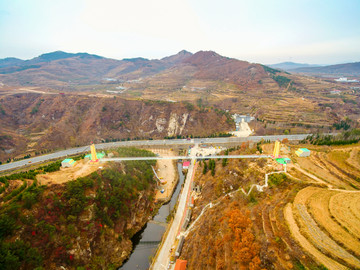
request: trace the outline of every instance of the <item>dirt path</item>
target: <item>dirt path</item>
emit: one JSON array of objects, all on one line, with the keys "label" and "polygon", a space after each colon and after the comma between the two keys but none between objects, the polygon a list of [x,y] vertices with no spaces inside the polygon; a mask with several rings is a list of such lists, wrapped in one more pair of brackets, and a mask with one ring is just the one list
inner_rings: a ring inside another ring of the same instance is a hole
[{"label": "dirt path", "polygon": [[288,203],[284,209],[284,216],[292,235],[297,242],[314,258],[314,260],[319,262],[329,269],[349,269],[343,265],[338,263],[325,255],[312,245],[300,232],[299,227],[298,227],[294,218],[292,208],[292,204]]},{"label": "dirt path", "polygon": [[291,168],[293,168],[299,171],[303,174],[309,177],[314,180],[318,183],[324,184],[325,185],[329,187],[330,188],[333,186],[328,183],[322,180],[310,173],[309,173],[298,166],[292,165],[294,164],[289,164],[288,166],[289,170]]},{"label": "dirt path", "polygon": [[350,156],[346,161],[349,165],[357,169],[358,170],[360,170],[359,165],[360,165],[360,161],[359,148],[358,148],[351,150]]}]

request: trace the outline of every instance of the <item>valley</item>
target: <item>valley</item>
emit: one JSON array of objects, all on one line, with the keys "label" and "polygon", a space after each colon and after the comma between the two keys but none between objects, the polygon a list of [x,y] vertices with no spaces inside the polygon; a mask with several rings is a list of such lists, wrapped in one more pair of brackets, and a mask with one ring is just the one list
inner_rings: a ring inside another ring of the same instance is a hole
[{"label": "valley", "polygon": [[[187,261],[187,269],[360,269],[359,238],[360,217],[357,206],[360,197],[359,94],[357,81],[350,84],[334,81],[334,77],[310,76],[303,73],[282,71],[266,66],[222,56],[212,51],[182,52],[160,59],[133,58],[118,60],[87,54],[49,53],[24,62],[8,60],[0,63],[0,230],[0,265],[14,265],[15,269],[111,269],[174,269],[178,259]],[[105,156],[96,162],[83,159],[92,142]],[[290,163],[278,160],[279,156],[272,157],[275,141],[281,142],[280,157],[291,159]],[[60,168],[63,158],[73,158],[77,161],[72,168]],[[235,131],[234,113],[250,119],[236,124],[242,131]],[[300,157],[296,149],[310,149],[310,156]],[[358,78],[356,71],[351,78]],[[190,163],[182,166],[187,159]]]}]

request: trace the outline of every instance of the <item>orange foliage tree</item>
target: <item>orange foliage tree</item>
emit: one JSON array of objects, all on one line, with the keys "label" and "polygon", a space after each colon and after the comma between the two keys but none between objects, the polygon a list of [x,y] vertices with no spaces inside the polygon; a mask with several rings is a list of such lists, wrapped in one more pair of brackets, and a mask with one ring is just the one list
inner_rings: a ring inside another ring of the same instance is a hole
[{"label": "orange foliage tree", "polygon": [[216,263],[216,269],[226,269],[229,264],[221,254],[225,254],[228,253],[228,257],[232,259],[230,263],[238,265],[238,269],[243,269],[260,270],[261,261],[258,255],[260,250],[260,247],[255,238],[251,230],[252,226],[252,222],[249,217],[249,212],[243,213],[236,203],[230,205],[228,212],[227,210],[224,216],[220,219],[221,227],[224,231],[223,237],[218,236],[215,242],[215,247],[217,256]]}]

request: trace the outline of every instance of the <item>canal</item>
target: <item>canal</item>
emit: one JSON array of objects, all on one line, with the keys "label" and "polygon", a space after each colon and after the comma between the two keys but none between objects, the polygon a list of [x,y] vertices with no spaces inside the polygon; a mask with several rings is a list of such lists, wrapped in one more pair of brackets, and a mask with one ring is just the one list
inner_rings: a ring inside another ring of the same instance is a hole
[{"label": "canal", "polygon": [[[150,257],[154,256],[158,245],[165,231],[165,227],[157,224],[151,223],[147,223],[132,239],[133,244],[134,248],[132,253],[129,258],[118,270],[145,270],[149,268],[150,264]],[[182,172],[182,164],[177,162],[177,167],[178,171],[179,179],[178,183],[170,201],[162,206],[159,210],[157,215],[152,220],[159,222],[166,223],[166,219],[169,214],[174,208],[176,204],[182,185],[184,182],[184,175]]]}]

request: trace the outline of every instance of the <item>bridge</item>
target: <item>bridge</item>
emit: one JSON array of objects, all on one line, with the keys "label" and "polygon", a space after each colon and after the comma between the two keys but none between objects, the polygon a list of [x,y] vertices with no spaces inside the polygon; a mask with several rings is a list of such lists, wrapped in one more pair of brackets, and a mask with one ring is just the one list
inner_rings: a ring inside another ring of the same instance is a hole
[{"label": "bridge", "polygon": [[125,161],[154,160],[158,160],[169,159],[173,160],[192,159],[204,160],[207,159],[221,159],[225,158],[232,159],[242,159],[263,158],[269,158],[272,156],[268,155],[212,155],[210,156],[168,156],[162,157],[158,156],[146,157],[125,157],[107,158],[103,158],[98,161],[102,162],[106,162],[111,161],[118,162]]},{"label": "bridge", "polygon": [[[148,146],[154,147],[155,146],[165,146],[169,147],[179,145],[192,145],[197,143],[200,144],[237,144],[248,141],[257,142],[264,140],[268,140],[272,141],[279,140],[286,138],[289,140],[301,140],[306,138],[309,134],[294,134],[290,135],[279,135],[257,136],[242,137],[202,138],[195,138],[190,140],[184,139],[158,140],[149,140],[127,141],[122,141],[96,144],[96,149],[106,149],[118,147],[127,147],[131,146],[135,147]],[[72,148],[48,154],[14,162],[4,164],[0,165],[0,172],[13,169],[20,167],[27,166],[30,164],[39,163],[64,157],[83,153],[89,151],[89,146],[84,146],[82,147]],[[334,133],[329,133],[329,135],[337,135]]]}]

